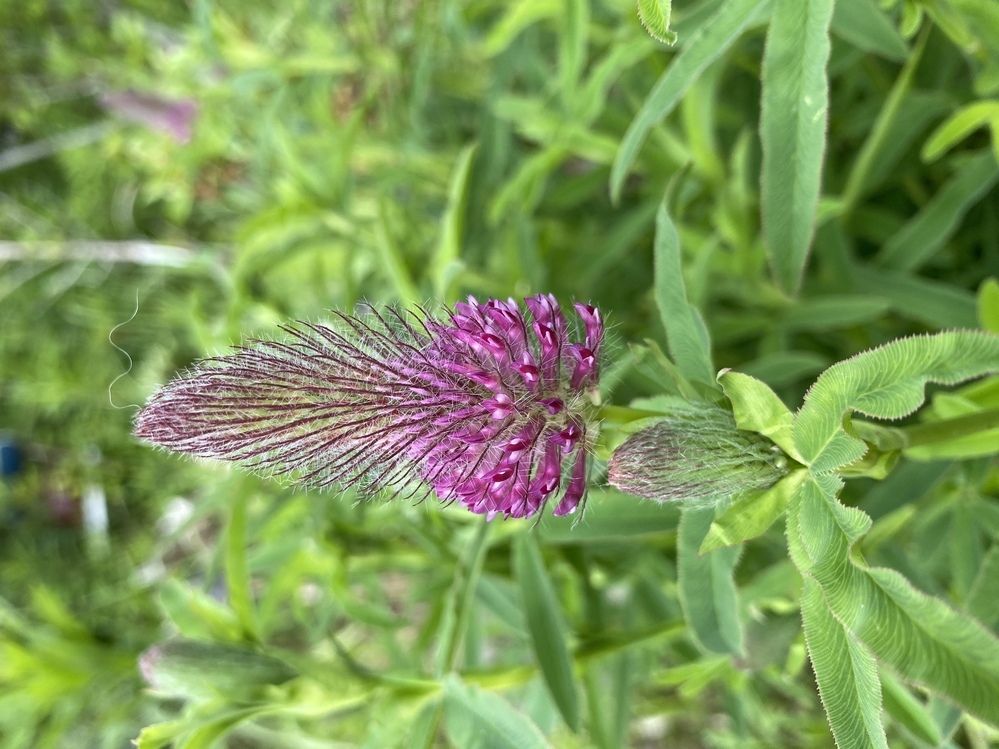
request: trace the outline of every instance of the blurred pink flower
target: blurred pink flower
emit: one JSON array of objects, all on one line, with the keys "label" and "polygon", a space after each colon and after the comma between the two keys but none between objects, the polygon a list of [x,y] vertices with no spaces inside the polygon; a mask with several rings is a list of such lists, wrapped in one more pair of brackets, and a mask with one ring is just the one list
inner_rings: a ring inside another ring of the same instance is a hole
[{"label": "blurred pink flower", "polygon": [[169,135],[181,144],[190,141],[194,121],[199,111],[197,103],[191,99],[170,99],[157,95],[128,90],[115,92],[105,92],[100,99],[104,107],[127,120],[143,124],[152,129]]}]

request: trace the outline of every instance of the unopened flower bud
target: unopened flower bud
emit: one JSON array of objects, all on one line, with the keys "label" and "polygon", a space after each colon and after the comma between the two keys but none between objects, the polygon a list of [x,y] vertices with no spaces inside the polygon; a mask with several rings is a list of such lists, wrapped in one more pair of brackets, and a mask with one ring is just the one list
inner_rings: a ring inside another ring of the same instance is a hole
[{"label": "unopened flower bud", "polygon": [[298,675],[289,665],[278,659],[237,645],[179,639],[152,646],[139,657],[139,667],[147,683],[157,691],[186,698],[207,698],[222,695],[232,698],[245,695],[263,687],[281,684]]},{"label": "unopened flower bud", "polygon": [[717,506],[728,502],[733,496],[768,488],[787,472],[787,458],[763,436],[738,429],[732,416],[728,411],[712,406],[690,407],[675,411],[651,426],[633,434],[614,452],[609,465],[609,482],[617,488],[640,497],[660,501],[677,501],[689,507]]}]

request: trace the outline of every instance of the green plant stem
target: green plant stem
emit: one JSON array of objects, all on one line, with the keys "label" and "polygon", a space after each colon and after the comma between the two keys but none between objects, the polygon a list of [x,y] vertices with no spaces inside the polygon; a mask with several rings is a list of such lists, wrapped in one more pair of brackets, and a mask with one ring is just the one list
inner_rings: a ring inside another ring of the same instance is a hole
[{"label": "green plant stem", "polygon": [[[662,622],[641,630],[601,635],[581,642],[572,651],[573,661],[578,665],[610,656],[628,649],[655,641],[679,639],[685,636],[688,630],[686,624],[681,621],[671,620]],[[487,689],[504,689],[524,684],[539,672],[536,665],[520,665],[489,670],[472,670],[463,672],[462,677],[465,682]]]},{"label": "green plant stem", "polygon": [[999,429],[999,409],[976,412],[978,413],[906,427],[887,427],[877,424],[856,420],[853,423],[859,437],[873,447],[883,452],[893,450],[901,450],[933,444],[947,442],[992,430]]},{"label": "green plant stem", "polygon": [[438,680],[454,668],[458,655],[459,648],[467,628],[474,600],[475,591],[489,545],[490,532],[494,526],[483,516],[474,536],[465,550],[455,570],[456,577],[448,598],[441,632],[436,674]]},{"label": "green plant stem", "polygon": [[904,438],[904,447],[909,448],[954,440],[975,435],[987,431],[999,429],[999,410],[989,410],[968,415],[899,429]]},{"label": "green plant stem", "polygon": [[876,120],[868,138],[864,143],[849,175],[843,194],[843,220],[848,219],[862,196],[866,181],[877,154],[880,153],[885,143],[892,133],[892,126],[898,117],[906,97],[910,91],[916,70],[921,60],[929,34],[926,28],[921,34],[913,48],[906,64],[891,90],[881,111]]}]

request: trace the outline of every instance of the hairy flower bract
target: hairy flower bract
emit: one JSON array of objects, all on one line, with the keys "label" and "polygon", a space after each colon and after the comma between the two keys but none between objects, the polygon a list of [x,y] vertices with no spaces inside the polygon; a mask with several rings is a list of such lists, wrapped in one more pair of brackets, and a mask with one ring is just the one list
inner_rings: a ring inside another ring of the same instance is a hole
[{"label": "hairy flower bract", "polygon": [[525,299],[526,313],[513,300],[459,303],[441,319],[420,309],[412,312],[366,307],[359,315],[336,314],[328,324],[301,322],[283,326],[283,340],[250,342],[226,356],[205,360],[155,393],[137,417],[136,433],[141,439],[177,452],[236,462],[264,474],[290,477],[294,482],[313,487],[351,486],[368,495],[384,489],[410,494],[434,492],[444,502],[458,501],[474,513],[526,518],[557,499],[554,515],[572,514],[583,500],[586,484],[589,392],[596,392],[603,325],[599,311],[589,304],[575,304],[581,331],[576,342],[556,300],[548,294]]}]

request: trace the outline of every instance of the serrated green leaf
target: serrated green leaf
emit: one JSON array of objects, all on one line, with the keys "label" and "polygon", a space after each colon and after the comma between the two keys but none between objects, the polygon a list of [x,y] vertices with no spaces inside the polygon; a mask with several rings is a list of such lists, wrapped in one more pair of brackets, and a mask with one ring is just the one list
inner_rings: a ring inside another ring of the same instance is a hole
[{"label": "serrated green leaf", "polygon": [[672,359],[686,379],[704,384],[714,385],[715,374],[711,357],[710,344],[707,329],[697,310],[688,302],[681,269],[681,252],[678,234],[665,205],[661,205],[657,213],[654,251],[655,255],[655,286],[656,296]]},{"label": "serrated green leaf", "polygon": [[737,426],[741,429],[756,432],[767,437],[789,455],[799,462],[804,463],[794,444],[793,435],[793,427],[794,417],[777,395],[764,383],[748,375],[731,371],[725,371],[717,379],[731,403]]},{"label": "serrated green leaf", "polygon": [[550,745],[541,732],[528,716],[517,710],[500,696],[466,684],[456,675],[452,674],[444,682],[445,725],[453,746],[469,749],[552,749]]},{"label": "serrated green leaf", "polygon": [[638,14],[642,24],[648,33],[656,40],[672,46],[677,40],[677,34],[670,29],[671,0],[638,0]]},{"label": "serrated green leaf", "polygon": [[565,722],[574,732],[580,727],[580,714],[572,661],[566,641],[565,627],[556,594],[533,536],[529,534],[521,534],[514,542],[514,566],[524,602],[524,610],[535,655],[546,684]]},{"label": "serrated green leaf", "polygon": [[999,725],[999,640],[974,620],[954,610],[940,600],[920,592],[895,570],[866,567],[850,549],[870,529],[870,519],[862,511],[844,506],[834,497],[840,484],[834,477],[812,477],[805,483],[788,508],[788,541],[790,554],[800,572],[816,582],[831,613],[851,637],[864,644],[881,661],[895,670],[902,678],[938,692],[985,720]]},{"label": "serrated green leaf", "polygon": [[901,270],[912,270],[919,267],[947,242],[957,229],[966,212],[991,190],[999,180],[999,165],[991,152],[985,152],[970,158],[916,215],[885,243],[878,257],[879,264]]},{"label": "serrated green leaf", "polygon": [[908,54],[908,48],[904,39],[889,19],[873,0],[851,0],[847,2],[836,2],[831,27],[836,34],[859,49],[879,55],[887,59],[904,62]]},{"label": "serrated green leaf", "polygon": [[842,425],[843,416],[854,410],[878,419],[897,419],[912,413],[924,402],[924,386],[930,382],[951,385],[999,370],[999,336],[970,331],[954,331],[898,340],[855,356],[831,367],[819,377],[809,391],[794,424],[794,443],[803,459],[817,473],[831,471],[861,458],[867,449],[862,441],[848,435]]},{"label": "serrated green leaf", "polygon": [[785,476],[773,486],[759,493],[740,499],[727,508],[723,514],[712,522],[707,534],[699,549],[699,554],[703,555],[720,548],[734,545],[761,535],[784,513],[791,500],[808,476],[808,470],[800,469]]},{"label": "serrated green leaf", "polygon": [[837,745],[841,749],[887,749],[888,745],[881,719],[881,687],[875,660],[864,646],[853,639],[830,612],[818,584],[806,577],[801,598],[801,610],[806,642],[824,708]]},{"label": "serrated green leaf", "polygon": [[677,546],[678,581],[680,601],[693,638],[707,651],[725,654],[742,654],[743,640],[736,588],[733,577],[741,548],[722,548],[700,557],[698,551],[714,518],[714,508],[683,509],[678,531]]},{"label": "serrated green leaf", "polygon": [[727,51],[750,25],[763,17],[770,4],[770,0],[727,0],[710,19],[703,23],[685,44],[680,52],[654,86],[622,139],[611,169],[610,184],[612,199],[618,201],[626,178],[650,130],[673,110],[687,90],[704,70]]},{"label": "serrated green leaf", "polygon": [[978,316],[982,328],[987,331],[999,334],[999,281],[994,278],[988,278],[981,285],[978,292]]},{"label": "serrated green leaf", "polygon": [[762,96],[760,134],[763,151],[761,183],[761,202],[763,233],[772,270],[777,284],[790,295],[797,292],[805,266],[814,232],[823,165],[828,115],[828,86],[826,68],[830,52],[829,28],[833,9],[833,0],[775,0],[762,69]]}]

